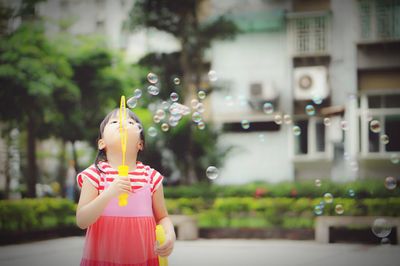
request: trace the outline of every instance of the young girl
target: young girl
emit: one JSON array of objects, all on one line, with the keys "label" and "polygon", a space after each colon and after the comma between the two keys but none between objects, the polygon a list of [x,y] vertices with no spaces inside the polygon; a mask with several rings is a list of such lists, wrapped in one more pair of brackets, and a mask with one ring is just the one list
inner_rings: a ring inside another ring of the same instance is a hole
[{"label": "young girl", "polygon": [[[131,111],[127,109],[127,144],[125,165],[129,166],[129,177],[119,177],[117,169],[122,163],[121,135],[119,128],[119,109],[115,109],[105,117],[100,126],[100,133],[98,143],[98,153],[95,163],[77,175],[77,179],[81,192],[76,214],[77,225],[83,229],[87,229],[83,257],[80,265],[88,265],[115,266],[120,265],[129,266],[149,266],[158,265],[158,256],[166,257],[171,254],[176,237],[172,223],[168,215],[165,205],[162,183],[163,177],[160,173],[136,160],[138,153],[143,150],[145,141],[141,123],[137,116]],[[160,246],[156,244],[155,228],[156,224],[162,224],[166,234],[166,242]],[[118,196],[123,193],[128,193],[128,204],[124,206],[118,206]]]}]

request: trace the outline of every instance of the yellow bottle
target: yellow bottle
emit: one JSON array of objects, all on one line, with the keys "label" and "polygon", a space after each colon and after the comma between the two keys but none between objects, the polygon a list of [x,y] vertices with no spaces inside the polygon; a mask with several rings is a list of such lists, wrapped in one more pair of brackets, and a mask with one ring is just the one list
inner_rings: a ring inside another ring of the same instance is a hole
[{"label": "yellow bottle", "polygon": [[[156,228],[156,239],[159,244],[160,245],[161,245],[165,242],[166,238],[164,229],[163,229],[162,225],[157,225]],[[167,257],[164,257],[158,256],[159,260],[159,265],[162,266],[168,266],[168,262]]]},{"label": "yellow bottle", "polygon": [[[118,167],[118,175],[124,177],[128,177],[129,167],[125,165],[121,165],[119,166]],[[126,206],[128,203],[128,193],[123,193],[118,196],[119,201],[118,202],[119,206]]]}]

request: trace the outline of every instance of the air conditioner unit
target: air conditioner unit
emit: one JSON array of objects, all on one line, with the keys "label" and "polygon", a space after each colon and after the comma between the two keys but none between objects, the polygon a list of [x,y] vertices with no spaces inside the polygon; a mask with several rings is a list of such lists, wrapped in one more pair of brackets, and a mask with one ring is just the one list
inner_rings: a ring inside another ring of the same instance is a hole
[{"label": "air conditioner unit", "polygon": [[299,101],[306,100],[311,100],[316,98],[324,99],[329,96],[329,90],[328,81],[327,68],[323,66],[314,66],[310,67],[299,67],[294,69],[294,99]]}]

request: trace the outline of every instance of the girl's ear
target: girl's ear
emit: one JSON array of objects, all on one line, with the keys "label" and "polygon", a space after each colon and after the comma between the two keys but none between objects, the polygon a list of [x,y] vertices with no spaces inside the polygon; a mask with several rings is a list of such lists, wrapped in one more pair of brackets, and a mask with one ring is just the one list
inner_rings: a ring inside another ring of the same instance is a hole
[{"label": "girl's ear", "polygon": [[144,147],[143,142],[141,139],[138,143],[138,147],[137,145],[138,150],[143,151],[143,147],[144,149],[143,145]]},{"label": "girl's ear", "polygon": [[99,150],[103,150],[105,148],[105,144],[103,139],[99,139],[98,142],[98,148]]}]

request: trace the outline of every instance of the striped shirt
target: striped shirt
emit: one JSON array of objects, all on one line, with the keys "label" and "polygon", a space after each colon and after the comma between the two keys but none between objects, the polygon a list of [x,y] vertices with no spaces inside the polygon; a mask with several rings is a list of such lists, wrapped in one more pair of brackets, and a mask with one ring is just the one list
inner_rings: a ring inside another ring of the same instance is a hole
[{"label": "striped shirt", "polygon": [[[94,164],[90,166],[77,175],[77,182],[79,187],[81,188],[83,183],[84,176],[100,193],[104,191],[105,186],[105,182],[112,182],[118,175],[118,171],[112,167],[108,162],[99,162],[98,165],[99,169],[103,172],[101,172],[97,169]],[[142,188],[148,182],[151,186],[151,193],[153,194],[158,188],[162,184],[163,176],[159,172],[152,168],[138,161],[136,165],[136,169],[128,173],[131,183],[131,187],[133,191]]]}]

